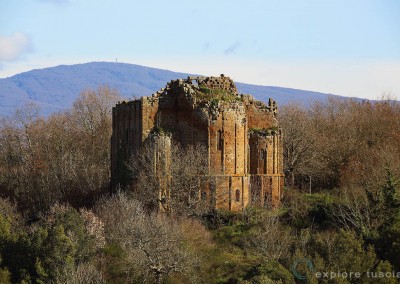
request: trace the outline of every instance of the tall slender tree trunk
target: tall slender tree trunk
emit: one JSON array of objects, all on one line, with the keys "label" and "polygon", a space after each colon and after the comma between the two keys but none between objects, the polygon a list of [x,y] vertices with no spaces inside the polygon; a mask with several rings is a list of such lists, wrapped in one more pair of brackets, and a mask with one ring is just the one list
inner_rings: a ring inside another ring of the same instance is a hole
[{"label": "tall slender tree trunk", "polygon": [[290,181],[291,185],[290,183],[291,188],[294,188],[295,184],[295,176],[294,171],[290,171]]}]

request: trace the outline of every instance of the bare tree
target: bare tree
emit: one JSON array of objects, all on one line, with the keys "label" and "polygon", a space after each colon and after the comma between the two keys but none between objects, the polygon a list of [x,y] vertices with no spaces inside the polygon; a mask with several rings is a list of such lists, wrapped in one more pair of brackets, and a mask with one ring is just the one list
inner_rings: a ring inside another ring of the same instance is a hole
[{"label": "bare tree", "polygon": [[280,224],[279,218],[275,216],[268,215],[263,218],[254,237],[249,240],[250,245],[254,248],[263,259],[268,260],[274,260],[278,261],[282,258],[286,257],[289,253],[289,250],[293,240],[293,238],[290,230],[284,226]]},{"label": "bare tree", "polygon": [[146,213],[140,202],[128,198],[125,194],[119,193],[107,200],[104,200],[97,205],[97,212],[104,223],[108,242],[120,245],[127,253],[128,262],[131,267],[127,267],[127,272],[132,274],[137,277],[140,275],[146,279],[152,279],[157,283],[162,283],[164,278],[175,273],[180,275],[185,278],[195,281],[195,268],[197,265],[197,259],[195,255],[184,246],[185,239],[179,222],[171,218],[164,214]]},{"label": "bare tree", "polygon": [[333,215],[339,222],[338,227],[344,227],[347,229],[351,229],[355,228],[359,232],[366,234],[370,231],[373,225],[373,219],[369,200],[365,193],[361,190],[354,188],[342,188],[340,194],[340,203],[336,204],[333,208]]},{"label": "bare tree", "polygon": [[318,153],[317,153],[316,148],[317,136],[315,132],[308,112],[302,107],[295,105],[284,106],[281,112],[280,122],[284,130],[285,137],[284,142],[284,169],[286,173],[288,173],[290,186],[295,187],[295,178],[296,174],[301,174],[311,176],[312,174],[312,167],[316,162]]},{"label": "bare tree", "polygon": [[59,271],[57,275],[55,280],[50,283],[52,284],[106,284],[105,278],[97,268],[93,264],[89,263],[81,263],[76,265],[71,268],[65,268]]},{"label": "bare tree", "polygon": [[108,88],[107,86],[103,86],[95,90],[89,90],[83,91],[73,104],[72,113],[78,123],[78,125],[84,129],[93,137],[99,135],[99,128],[106,128],[103,134],[111,133],[111,108],[121,99],[116,90]]},{"label": "bare tree", "polygon": [[32,212],[47,209],[54,201],[67,200],[77,206],[85,205],[103,190],[108,187],[110,172],[110,147],[109,142],[111,135],[111,108],[119,98],[115,91],[105,87],[102,87],[95,91],[86,91],[81,94],[70,111],[54,114],[47,118],[39,118],[38,109],[33,105],[29,105],[17,111],[14,117],[0,121],[0,185],[2,193],[17,199],[20,206]]},{"label": "bare tree", "polygon": [[399,137],[399,122],[397,118],[400,113],[398,104],[391,102],[381,102],[375,103],[346,100],[330,99],[326,102],[315,102],[307,109],[297,106],[285,106],[281,112],[280,121],[285,133],[284,146],[284,166],[291,186],[296,185],[302,188],[332,189],[341,185],[352,177],[361,180],[360,174],[365,174],[367,167],[369,172],[364,176],[367,177],[375,171],[368,166],[376,158],[383,149],[390,147],[394,152],[398,153],[397,141]]},{"label": "bare tree", "polygon": [[133,181],[135,185],[135,194],[146,204],[150,204],[154,207],[160,207],[167,211],[180,215],[188,215],[186,216],[200,215],[211,208],[213,200],[218,199],[217,194],[221,195],[221,192],[216,192],[219,181],[211,178],[208,174],[208,164],[206,147],[202,145],[191,145],[183,147],[178,144],[171,144],[169,150],[165,151],[159,149],[152,142],[144,146],[137,155],[132,158],[130,162],[130,168],[133,174]]}]

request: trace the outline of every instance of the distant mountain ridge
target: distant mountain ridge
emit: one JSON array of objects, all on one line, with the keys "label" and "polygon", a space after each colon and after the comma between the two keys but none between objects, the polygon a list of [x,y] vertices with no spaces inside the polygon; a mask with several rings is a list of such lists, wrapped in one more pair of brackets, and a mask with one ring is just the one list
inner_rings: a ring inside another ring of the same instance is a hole
[{"label": "distant mountain ridge", "polygon": [[[175,72],[132,64],[105,62],[92,62],[82,64],[66,65],[34,70],[18,74],[11,77],[0,79],[0,115],[5,116],[13,114],[15,110],[28,102],[33,102],[39,105],[44,116],[70,107],[81,92],[86,89],[95,89],[99,86],[106,85],[119,91],[122,96],[127,98],[144,96],[148,96],[163,87],[172,79],[185,78],[191,74]],[[341,97],[330,94],[279,87],[253,85],[243,83],[236,83],[240,93],[252,94],[257,100],[267,101],[270,97],[277,101],[279,106],[292,102],[307,104],[315,100],[326,101],[330,96]],[[220,74],[212,74],[216,76]]]}]

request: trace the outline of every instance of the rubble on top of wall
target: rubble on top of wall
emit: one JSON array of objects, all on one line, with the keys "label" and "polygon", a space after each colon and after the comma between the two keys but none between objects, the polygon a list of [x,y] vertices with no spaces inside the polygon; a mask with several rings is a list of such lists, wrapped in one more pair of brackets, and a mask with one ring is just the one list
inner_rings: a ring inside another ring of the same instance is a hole
[{"label": "rubble on top of wall", "polygon": [[280,127],[272,127],[270,128],[265,129],[251,128],[249,130],[249,134],[252,135],[256,135],[260,137],[265,137],[277,135],[280,135],[282,131]]},{"label": "rubble on top of wall", "polygon": [[219,77],[189,76],[185,79],[170,80],[167,85],[156,92],[150,97],[144,97],[148,102],[152,104],[162,98],[168,100],[169,98],[174,99],[178,96],[186,98],[189,105],[195,107],[199,106],[210,110],[210,114],[214,117],[216,116],[221,108],[227,109],[225,108],[237,109],[244,104],[244,105],[249,106],[253,105],[259,110],[268,112],[272,112],[275,116],[277,112],[277,105],[275,101],[269,98],[268,104],[257,100],[252,96],[248,94],[239,94],[235,84],[232,79],[223,74]]}]

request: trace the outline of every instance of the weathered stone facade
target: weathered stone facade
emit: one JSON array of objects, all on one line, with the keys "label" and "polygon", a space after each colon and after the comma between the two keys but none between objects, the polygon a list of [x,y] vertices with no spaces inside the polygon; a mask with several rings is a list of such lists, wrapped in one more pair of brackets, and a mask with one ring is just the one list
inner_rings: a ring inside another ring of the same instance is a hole
[{"label": "weathered stone facade", "polygon": [[[276,103],[270,98],[268,104],[255,100],[251,95],[239,94],[233,81],[222,74],[220,77],[190,77],[171,81],[163,88],[150,97],[145,97],[132,101],[120,103],[113,108],[112,161],[111,171],[114,184],[118,183],[120,164],[129,157],[138,152],[145,142],[151,139],[159,151],[167,151],[171,141],[177,142],[184,146],[199,144],[204,145],[208,151],[208,172],[218,186],[212,193],[209,185],[204,185],[204,194],[217,209],[222,208],[238,212],[250,204],[276,207],[279,203],[282,194],[284,177],[283,173],[282,132],[278,125]],[[158,135],[155,139],[152,135],[156,129],[168,130],[169,135]],[[226,195],[218,194],[225,191]]]}]

